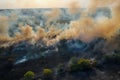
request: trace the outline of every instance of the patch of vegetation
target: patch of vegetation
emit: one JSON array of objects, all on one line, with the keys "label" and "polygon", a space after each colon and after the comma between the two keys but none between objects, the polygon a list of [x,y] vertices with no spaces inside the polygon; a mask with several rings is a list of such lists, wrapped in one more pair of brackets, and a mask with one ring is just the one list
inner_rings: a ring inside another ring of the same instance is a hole
[{"label": "patch of vegetation", "polygon": [[73,72],[78,70],[78,66],[77,61],[78,61],[76,57],[72,57],[69,62],[68,67],[68,71]]},{"label": "patch of vegetation", "polygon": [[43,71],[43,75],[45,80],[52,80],[52,76],[53,72],[51,69],[44,69]]},{"label": "patch of vegetation", "polygon": [[43,72],[44,75],[50,75],[54,72],[50,69],[44,69]]},{"label": "patch of vegetation", "polygon": [[34,76],[35,78],[35,73],[32,71],[27,71],[24,75],[24,80],[33,80]]},{"label": "patch of vegetation", "polygon": [[61,63],[57,65],[57,74],[60,75],[64,75],[65,71],[65,67],[64,64]]},{"label": "patch of vegetation", "polygon": [[92,68],[91,60],[82,58],[78,61],[77,65],[78,63],[78,69],[81,70],[87,70]]},{"label": "patch of vegetation", "polygon": [[105,55],[104,60],[105,58],[105,63],[109,63],[120,64],[120,54],[118,53],[114,53],[116,54]]},{"label": "patch of vegetation", "polygon": [[96,66],[97,65],[97,61],[92,60],[88,59],[80,58],[82,59],[76,60],[78,59],[74,57],[74,58],[71,59],[69,64],[68,67],[68,71],[72,72],[81,71],[89,70]]},{"label": "patch of vegetation", "polygon": [[42,80],[40,77],[38,80]]}]

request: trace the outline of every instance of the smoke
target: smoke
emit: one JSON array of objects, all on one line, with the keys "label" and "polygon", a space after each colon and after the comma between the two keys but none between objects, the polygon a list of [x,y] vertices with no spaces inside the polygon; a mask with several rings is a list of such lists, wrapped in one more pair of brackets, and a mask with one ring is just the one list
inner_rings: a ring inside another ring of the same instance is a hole
[{"label": "smoke", "polygon": [[63,7],[63,8],[68,6],[68,2],[70,2],[70,0],[52,0],[54,1],[48,0],[25,0],[19,1],[19,2],[18,4],[18,0],[11,0],[13,1],[5,0],[3,1],[1,0],[0,7],[0,9],[10,9],[11,7],[11,9],[15,8],[13,9],[18,8],[57,8],[55,7],[59,8]]},{"label": "smoke", "polygon": [[17,42],[30,39],[34,38],[34,34],[35,35],[33,30],[31,26],[27,25],[25,26],[21,26],[19,27],[21,32],[16,33],[15,36],[14,38],[13,36],[13,40],[16,42]]},{"label": "smoke", "polygon": [[69,9],[69,13],[72,14],[77,14],[79,11],[80,5],[78,1],[75,2],[75,1],[71,3],[70,2]]},{"label": "smoke", "polygon": [[44,16],[47,18],[46,27],[49,27],[51,22],[53,22],[57,20],[60,16],[60,10],[56,8],[56,9],[51,10],[53,11],[47,12],[46,12]]},{"label": "smoke", "polygon": [[[43,42],[47,44],[45,45],[52,45],[58,42],[63,39],[68,39],[66,40],[73,39],[77,39],[81,40],[85,42],[90,42],[94,39],[99,37],[104,38],[108,40],[109,40],[113,37],[111,36],[115,36],[117,32],[120,28],[120,22],[119,24],[120,18],[120,1],[118,0],[100,0],[92,0],[87,8],[83,11],[81,11],[81,16],[79,19],[79,20],[74,21],[70,21],[69,27],[64,29],[59,29],[54,25],[51,26],[51,23],[56,23],[56,22],[60,17],[61,13],[60,9],[54,9],[51,11],[44,13],[44,15],[43,17],[47,19],[45,24],[46,24],[45,28],[38,27],[35,32],[32,27],[33,26],[28,25],[20,26],[19,28],[20,32],[15,33],[15,35],[16,36],[12,37],[9,36],[8,29],[9,31],[8,24],[9,26],[9,21],[8,17],[2,16],[0,16],[0,41],[2,41],[2,39],[9,37],[10,37],[10,38],[9,42],[15,43],[26,40],[30,41],[31,43],[35,43],[39,40],[45,41]],[[94,12],[101,7],[109,7],[110,11],[111,9],[112,16],[111,18],[103,17],[98,17],[98,19],[96,20],[92,17],[89,15],[94,14]],[[78,7],[79,5],[75,2],[70,5],[69,13],[71,14],[75,14],[77,13],[79,9]],[[3,36],[4,34],[4,38]]]},{"label": "smoke", "polygon": [[[119,24],[120,18],[120,1],[118,0],[108,0],[110,1],[106,0],[101,0],[103,1],[97,0],[92,0],[87,10],[89,10],[82,13],[83,18],[79,18],[81,19],[79,21],[71,22],[71,24],[73,27],[69,29],[72,30],[68,33],[69,35],[67,36],[75,34],[76,35],[77,35],[77,37],[86,42],[86,41],[88,42],[92,40],[96,37],[102,37],[109,40],[110,38],[116,34],[117,30],[119,30],[120,28],[120,22]],[[99,8],[101,7],[108,7],[110,8],[112,13],[112,17],[109,19],[105,17],[103,17],[96,21],[92,18],[87,15],[95,13],[93,12],[95,11]],[[93,13],[91,13],[92,11]],[[76,33],[77,31],[77,34]]]},{"label": "smoke", "polygon": [[100,20],[102,21],[98,21],[100,22],[96,24],[100,27],[97,28],[98,31],[99,29],[98,33],[99,31],[101,35],[99,36],[104,37],[108,39],[109,39],[116,34],[116,33],[120,28],[120,22],[119,24],[120,18],[120,1],[118,0],[110,0],[107,2],[106,0],[103,0],[104,1],[102,5],[102,2],[101,0],[101,3],[97,4],[100,6],[100,5],[103,6],[105,5],[110,7],[109,8],[111,9],[112,14],[112,18],[108,19],[103,18],[103,19]]},{"label": "smoke", "polygon": [[9,38],[9,32],[8,34],[9,26],[9,18],[5,16],[0,16],[0,40],[2,41],[10,39]]},{"label": "smoke", "polygon": [[[108,40],[112,38],[112,35],[113,37],[116,33],[118,29],[119,31],[120,27],[120,22],[119,24],[120,18],[120,1],[118,0],[117,0],[113,2],[113,0],[108,1],[104,0],[100,1],[96,0],[92,0],[94,1],[91,1],[90,5],[87,10],[86,8],[87,11],[84,12],[83,10],[82,14],[83,14],[79,20],[77,21],[71,21],[70,28],[62,32],[60,36],[61,36],[61,38],[69,39],[73,38],[77,39],[76,38],[86,42],[90,42],[91,41],[95,38],[100,37],[104,38]],[[107,6],[111,9],[112,15],[112,17],[111,18],[101,17],[97,20],[97,21],[93,19],[93,18],[89,16],[89,14],[93,14],[94,12],[95,11],[99,8],[101,7],[105,7]],[[93,13],[91,13],[92,11]],[[73,6],[74,8],[74,5]]]}]

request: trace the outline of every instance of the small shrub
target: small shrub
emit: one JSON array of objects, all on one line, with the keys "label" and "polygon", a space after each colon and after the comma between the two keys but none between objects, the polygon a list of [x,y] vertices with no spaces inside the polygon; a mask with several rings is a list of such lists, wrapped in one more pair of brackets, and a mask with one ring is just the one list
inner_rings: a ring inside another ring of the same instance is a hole
[{"label": "small shrub", "polygon": [[86,70],[91,69],[92,64],[91,66],[91,60],[87,59],[83,59],[83,58],[78,61],[79,70]]},{"label": "small shrub", "polygon": [[38,80],[42,80],[40,77]]},{"label": "small shrub", "polygon": [[82,58],[78,60],[77,61],[77,57],[76,59],[75,57],[71,59],[68,65],[68,71],[70,72],[83,71],[92,69],[92,67],[96,67],[97,65],[97,61],[95,60],[86,59]]},{"label": "small shrub", "polygon": [[50,69],[44,69],[43,72],[44,75],[50,75],[54,72]]},{"label": "small shrub", "polygon": [[27,80],[33,80],[33,79],[35,75],[35,73],[31,71],[27,71],[24,75],[24,79]]},{"label": "small shrub", "polygon": [[74,72],[78,71],[78,64],[69,64],[68,71],[70,72]]},{"label": "small shrub", "polygon": [[105,55],[105,57],[104,58],[106,63],[113,63],[120,64],[120,54],[113,54],[109,55]]},{"label": "small shrub", "polygon": [[50,69],[44,69],[43,71],[43,75],[45,80],[51,80],[52,79],[52,75],[53,71]]},{"label": "small shrub", "polygon": [[78,66],[77,61],[78,61],[76,57],[72,57],[69,62],[68,67],[68,71],[73,72],[77,71],[78,70]]},{"label": "small shrub", "polygon": [[57,68],[57,72],[60,76],[61,75],[65,72],[65,68],[64,64],[60,63],[61,64],[58,64]]},{"label": "small shrub", "polygon": [[76,58],[78,57],[73,57],[70,59],[70,63],[77,64],[78,59]]},{"label": "small shrub", "polygon": [[90,63],[92,67],[97,67],[101,65],[99,64],[98,64],[97,60],[91,60]]}]

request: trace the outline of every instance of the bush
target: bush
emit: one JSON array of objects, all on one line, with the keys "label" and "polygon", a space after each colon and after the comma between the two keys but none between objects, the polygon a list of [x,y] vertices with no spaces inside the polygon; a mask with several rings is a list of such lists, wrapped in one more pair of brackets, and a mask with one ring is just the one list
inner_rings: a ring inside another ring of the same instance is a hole
[{"label": "bush", "polygon": [[78,60],[76,59],[78,58],[75,57],[71,58],[71,59],[68,65],[68,71],[70,72],[83,71],[92,69],[92,68],[97,66],[98,64],[96,60],[94,60],[86,59],[82,58]]},{"label": "bush", "polygon": [[77,61],[78,61],[76,57],[72,57],[69,62],[68,67],[68,71],[73,72],[78,70],[78,66]]},{"label": "bush", "polygon": [[90,60],[90,63],[92,67],[97,67],[101,65],[95,60]]},{"label": "bush", "polygon": [[106,63],[111,63],[120,64],[120,54],[116,54],[118,53],[115,54],[107,55],[106,54],[104,58]]},{"label": "bush", "polygon": [[83,58],[78,61],[79,70],[87,70],[92,68],[91,60],[87,59],[83,59]]},{"label": "bush", "polygon": [[64,64],[60,63],[61,64],[58,64],[57,68],[57,72],[59,75],[63,75],[64,71],[65,73],[65,68]]},{"label": "bush", "polygon": [[44,75],[50,75],[54,72],[50,69],[44,69],[43,72]]},{"label": "bush", "polygon": [[43,71],[43,75],[45,80],[51,80],[52,79],[52,75],[53,71],[50,69],[44,69]]},{"label": "bush", "polygon": [[31,71],[27,71],[24,75],[24,79],[27,80],[33,80],[33,79],[35,75],[35,73]]},{"label": "bush", "polygon": [[78,61],[77,57],[73,57],[70,59],[70,63],[75,64],[77,64],[77,60]]},{"label": "bush", "polygon": [[38,80],[42,80],[40,77]]}]

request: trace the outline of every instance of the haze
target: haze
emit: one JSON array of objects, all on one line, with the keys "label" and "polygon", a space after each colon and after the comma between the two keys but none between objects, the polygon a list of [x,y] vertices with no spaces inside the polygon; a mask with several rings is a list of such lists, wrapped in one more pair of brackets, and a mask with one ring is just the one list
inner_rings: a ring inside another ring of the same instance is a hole
[{"label": "haze", "polygon": [[90,0],[0,0],[0,9],[9,9],[24,8],[64,8],[69,7],[69,5],[73,2],[77,1],[78,3],[79,4],[83,6],[84,7],[86,7],[88,5],[89,1]]}]

